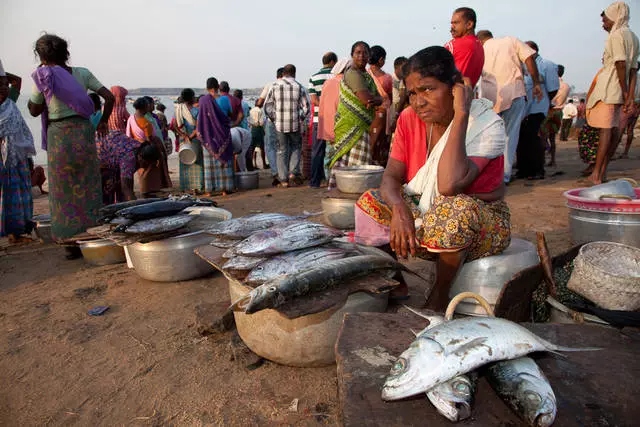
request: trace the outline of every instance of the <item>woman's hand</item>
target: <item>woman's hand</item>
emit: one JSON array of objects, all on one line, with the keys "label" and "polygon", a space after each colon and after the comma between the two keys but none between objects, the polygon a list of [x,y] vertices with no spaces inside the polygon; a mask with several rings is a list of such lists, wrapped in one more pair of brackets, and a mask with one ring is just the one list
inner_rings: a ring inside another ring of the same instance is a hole
[{"label": "woman's hand", "polygon": [[390,229],[390,245],[393,251],[400,257],[405,258],[410,254],[415,257],[416,249],[416,233],[414,221],[408,207],[404,203],[400,203],[393,206],[392,211],[392,217]]},{"label": "woman's hand", "polygon": [[474,94],[473,93],[473,87],[469,78],[463,77],[463,82],[459,82],[454,85],[453,90],[454,101],[453,105],[454,109],[454,115],[468,115],[469,113]]},{"label": "woman's hand", "polygon": [[97,132],[99,136],[103,138],[107,136],[108,134],[108,126],[106,122],[100,121],[97,126],[96,132]]}]

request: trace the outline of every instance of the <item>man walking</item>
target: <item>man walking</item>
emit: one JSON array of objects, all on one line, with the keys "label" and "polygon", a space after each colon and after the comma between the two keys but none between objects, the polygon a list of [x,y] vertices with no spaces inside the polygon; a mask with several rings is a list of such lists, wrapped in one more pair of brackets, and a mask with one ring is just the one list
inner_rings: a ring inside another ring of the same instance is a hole
[{"label": "man walking", "polygon": [[542,99],[542,93],[537,68],[534,57],[535,51],[519,40],[513,37],[506,37],[495,39],[489,30],[478,31],[478,37],[483,44],[484,52],[484,63],[480,88],[482,96],[494,102],[494,111],[500,115],[504,121],[507,138],[504,157],[504,182],[508,184],[511,179],[513,165],[518,145],[521,123],[525,115],[526,104],[525,95],[524,77],[522,71],[522,63],[524,63],[532,78],[533,87],[532,94],[535,99]]},{"label": "man walking", "polygon": [[518,177],[531,180],[544,179],[545,149],[539,134],[540,127],[549,112],[550,100],[556,95],[560,85],[557,70],[557,65],[552,62],[541,57],[538,53],[539,49],[537,44],[531,40],[525,43],[535,51],[534,57],[539,75],[539,80],[542,84],[542,97],[538,99],[533,99],[532,92],[534,84],[530,73],[525,74],[525,85],[527,92],[527,114],[521,126],[520,133],[520,140],[517,148],[518,164]]},{"label": "man walking", "polygon": [[574,104],[572,99],[569,99],[562,111],[563,114],[560,141],[567,141],[572,124],[574,119],[578,113],[576,106]]},{"label": "man walking", "polygon": [[325,141],[317,138],[318,130],[318,116],[322,87],[325,81],[334,76],[331,72],[337,61],[337,55],[332,52],[327,52],[322,59],[323,67],[315,74],[310,78],[308,91],[310,96],[313,109],[312,142],[311,153],[311,174],[309,186],[318,188],[324,178],[324,160],[326,145]]},{"label": "man walking", "polygon": [[485,55],[481,41],[475,36],[475,31],[477,20],[475,11],[467,7],[461,7],[454,11],[451,21],[451,33],[454,38],[443,46],[453,54],[456,66],[463,76],[467,77],[471,80],[472,86],[476,85],[482,73],[485,57]]},{"label": "man walking", "polygon": [[303,86],[295,80],[296,66],[289,64],[284,67],[282,79],[275,82],[267,96],[264,106],[266,115],[274,122],[276,131],[277,149],[278,177],[281,187],[298,184],[302,182],[299,176],[301,147],[302,147],[301,125],[310,112],[310,105],[307,92]]},{"label": "man walking", "polygon": [[[272,120],[268,119],[265,122],[265,132],[264,147],[271,172],[273,180],[271,186],[276,187],[280,182],[278,179],[277,158],[276,149],[276,133],[275,126]],[[265,101],[269,94],[275,82],[266,84],[258,100],[255,102],[257,107],[263,108]],[[276,77],[278,82],[283,76],[283,67],[277,69]]]}]

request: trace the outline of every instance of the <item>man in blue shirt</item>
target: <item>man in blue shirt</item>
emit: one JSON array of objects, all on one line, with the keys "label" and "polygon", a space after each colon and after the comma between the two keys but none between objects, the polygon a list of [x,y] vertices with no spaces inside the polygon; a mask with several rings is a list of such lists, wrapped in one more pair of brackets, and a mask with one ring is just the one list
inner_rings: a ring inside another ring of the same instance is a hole
[{"label": "man in blue shirt", "polygon": [[550,100],[554,98],[560,86],[559,78],[556,64],[543,58],[538,54],[539,50],[538,45],[531,40],[525,43],[535,51],[534,57],[538,70],[543,96],[539,101],[533,97],[533,81],[531,75],[525,69],[525,86],[527,97],[526,116],[521,125],[520,134],[517,151],[518,177],[531,180],[538,179],[544,179],[544,169],[545,151],[543,142],[539,135],[540,126],[545,119],[550,107]]}]

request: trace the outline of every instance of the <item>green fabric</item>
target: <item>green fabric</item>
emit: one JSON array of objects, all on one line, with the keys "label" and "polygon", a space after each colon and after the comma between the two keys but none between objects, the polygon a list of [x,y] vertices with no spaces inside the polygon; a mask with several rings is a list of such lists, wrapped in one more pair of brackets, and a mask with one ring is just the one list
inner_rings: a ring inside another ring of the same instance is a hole
[{"label": "green fabric", "polygon": [[[365,132],[368,132],[375,115],[375,109],[366,107],[343,80],[340,84],[340,100],[337,111],[334,130],[335,132],[335,151],[330,163],[329,167],[333,167],[336,161],[349,152],[362,137]],[[373,78],[366,73],[365,78],[367,82],[368,89],[373,95],[377,95],[377,90]]]},{"label": "green fabric", "polygon": [[17,102],[18,99],[20,94],[19,90],[12,86],[9,89],[9,94],[8,96],[12,101]]},{"label": "green fabric", "polygon": [[155,136],[156,136],[162,140],[162,132],[157,121],[154,116],[150,113],[146,113],[144,117],[147,119],[152,126],[154,130]]}]

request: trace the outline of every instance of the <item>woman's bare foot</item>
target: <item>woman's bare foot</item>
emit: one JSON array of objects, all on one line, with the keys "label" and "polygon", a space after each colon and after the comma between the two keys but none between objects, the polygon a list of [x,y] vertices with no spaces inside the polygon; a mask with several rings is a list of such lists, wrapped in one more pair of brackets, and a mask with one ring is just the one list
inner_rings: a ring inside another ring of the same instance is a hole
[{"label": "woman's bare foot", "polygon": [[590,176],[593,172],[595,166],[596,165],[592,164],[585,169],[581,172],[581,175],[586,177]]},{"label": "woman's bare foot", "polygon": [[14,245],[19,244],[30,243],[34,241],[34,240],[28,237],[13,234],[9,234],[8,236],[8,240],[10,244]]}]

